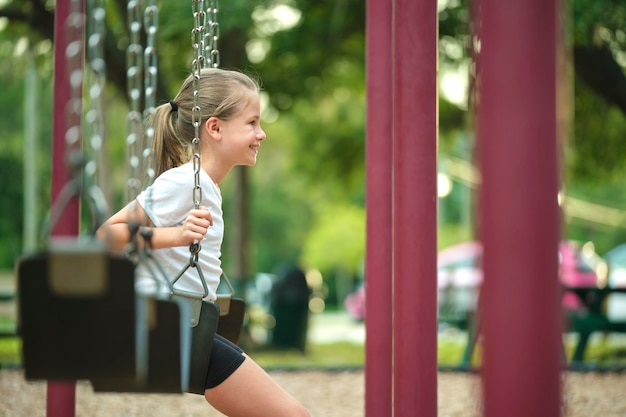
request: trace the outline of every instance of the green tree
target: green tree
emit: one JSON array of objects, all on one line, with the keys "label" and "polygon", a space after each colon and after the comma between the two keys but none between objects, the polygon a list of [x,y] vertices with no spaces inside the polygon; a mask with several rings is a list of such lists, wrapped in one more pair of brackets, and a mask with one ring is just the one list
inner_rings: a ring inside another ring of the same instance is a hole
[{"label": "green tree", "polygon": [[[365,2],[353,0],[287,1],[273,0],[258,1],[234,0],[219,4],[221,66],[242,68],[260,74],[267,100],[265,124],[269,139],[264,145],[258,167],[235,177],[225,193],[225,202],[229,215],[245,202],[236,199],[247,195],[253,243],[246,249],[253,255],[251,270],[266,270],[281,260],[299,260],[308,249],[317,246],[307,240],[323,234],[319,229],[326,228],[323,217],[331,215],[323,207],[363,207],[364,197],[365,95]],[[573,135],[568,152],[569,181],[578,182],[611,178],[623,174],[624,156],[615,149],[622,149],[626,140],[624,121],[626,36],[624,30],[626,4],[619,0],[572,0],[567,4],[572,37],[567,38],[572,51],[576,82],[574,91],[575,111]],[[20,46],[24,38],[36,53],[39,71],[45,78],[52,74],[51,46],[53,31],[54,2],[42,0],[6,0],[0,6],[0,65],[19,78]],[[191,8],[189,3],[158,1],[161,11],[158,45],[160,72],[158,101],[169,99],[180,81],[189,71],[192,50],[190,44]],[[120,140],[124,136],[122,123],[126,93],[125,50],[128,40],[126,0],[107,1],[107,37],[106,50],[107,74],[112,98],[109,107],[110,128]],[[439,1],[439,57],[441,71],[471,69],[471,2],[467,0]],[[470,123],[467,103],[453,103],[443,96],[439,98],[441,152],[454,152],[460,140],[469,140],[458,132],[467,130]],[[124,141],[118,140],[111,147],[114,176],[124,177]],[[226,240],[235,240],[229,232]],[[244,193],[230,192],[244,188]],[[253,187],[246,190],[248,180]]]}]

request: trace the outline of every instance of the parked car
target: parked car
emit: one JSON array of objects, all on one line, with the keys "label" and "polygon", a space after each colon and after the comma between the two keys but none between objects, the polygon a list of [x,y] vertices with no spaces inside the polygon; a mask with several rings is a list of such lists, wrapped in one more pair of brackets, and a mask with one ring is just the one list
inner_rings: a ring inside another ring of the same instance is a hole
[{"label": "parked car", "polygon": [[360,285],[355,292],[349,294],[345,297],[344,302],[344,307],[351,317],[359,321],[365,320],[365,289],[364,285]]},{"label": "parked car", "polygon": [[476,241],[468,241],[445,248],[438,253],[437,272],[438,296],[438,303],[440,322],[452,322],[462,326],[470,313],[475,312],[477,308],[479,291],[480,286],[483,280],[483,274],[481,266],[483,249],[481,243]]},{"label": "parked car", "polygon": [[[605,254],[605,259],[607,263],[607,285],[612,288],[626,288],[626,243],[617,246]],[[607,311],[607,316],[610,320],[617,321],[626,321],[626,294],[618,293],[608,295],[606,307]]]},{"label": "parked car", "polygon": [[[564,286],[572,288],[595,287],[600,287],[603,285],[601,276],[599,272],[603,269],[604,262],[595,251],[593,244],[589,243],[582,244],[572,241],[565,241],[560,244],[559,258],[560,268],[560,281]],[[574,312],[583,309],[584,305],[578,296],[570,291],[566,291],[563,297],[562,307],[567,311]]]},{"label": "parked car", "polygon": [[[477,310],[479,292],[483,279],[482,264],[482,244],[477,241],[467,241],[443,249],[438,253],[437,272],[438,296],[438,305],[440,317],[446,320],[455,321],[461,320]],[[604,262],[593,249],[593,245],[585,245],[572,241],[562,241],[559,248],[559,280],[565,287],[585,287],[602,285],[597,271]],[[365,290],[361,287],[346,298],[344,305],[347,311],[355,318],[360,320],[365,318]],[[585,307],[574,293],[566,291],[563,296],[563,306],[565,310],[576,311]],[[626,244],[624,252],[623,276],[626,282]]]},{"label": "parked car", "polygon": [[[438,263],[438,281],[440,301],[440,306],[452,304],[457,311],[461,314],[475,311],[477,307],[479,288],[482,283],[483,277],[481,265],[482,259],[482,245],[478,242],[473,241],[458,244],[442,250],[439,254]],[[600,285],[598,271],[603,261],[593,249],[593,245],[583,244],[573,241],[562,241],[559,246],[559,280],[566,287],[596,287]],[[577,295],[567,290],[563,296],[562,305],[565,310],[575,311],[584,308],[583,304]],[[442,298],[446,295],[453,297],[452,300]]]}]

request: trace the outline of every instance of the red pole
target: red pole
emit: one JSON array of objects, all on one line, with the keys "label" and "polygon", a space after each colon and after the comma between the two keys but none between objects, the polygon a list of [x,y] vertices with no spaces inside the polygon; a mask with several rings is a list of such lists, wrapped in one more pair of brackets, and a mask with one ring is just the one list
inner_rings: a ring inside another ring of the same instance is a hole
[{"label": "red pole", "polygon": [[482,373],[485,417],[551,417],[560,415],[561,336],[558,273],[559,218],[557,201],[558,181],[556,134],[556,0],[521,0],[517,1],[481,0],[479,99],[478,120],[479,153],[483,180],[481,196],[481,234],[484,246],[484,275],[482,319],[484,336],[484,353]]},{"label": "red pole", "polygon": [[391,65],[391,25],[392,11],[390,2],[382,0],[367,0],[366,28],[367,44],[366,48],[367,90],[366,198],[366,287],[366,317],[365,374],[365,417],[378,417],[391,416],[392,410],[392,272],[391,227],[391,134],[392,130]]},{"label": "red pole", "polygon": [[[71,89],[68,78],[68,70],[65,52],[68,42],[66,24],[70,11],[70,0],[58,0],[56,4],[55,16],[54,67],[54,96],[53,119],[53,137],[51,187],[51,204],[55,201],[63,187],[71,179],[67,168],[66,157],[67,153],[65,136],[69,125],[66,109],[71,97]],[[47,385],[47,416],[54,417],[75,417],[75,382],[63,382],[49,381]],[[79,207],[78,200],[74,199],[65,209],[52,231],[52,236],[77,236],[79,229]]]},{"label": "red pole", "polygon": [[393,152],[393,328],[394,334],[393,357],[393,404],[395,417],[411,416],[430,417],[437,415],[437,277],[436,261],[437,253],[437,61],[437,0],[394,0],[393,21]]}]

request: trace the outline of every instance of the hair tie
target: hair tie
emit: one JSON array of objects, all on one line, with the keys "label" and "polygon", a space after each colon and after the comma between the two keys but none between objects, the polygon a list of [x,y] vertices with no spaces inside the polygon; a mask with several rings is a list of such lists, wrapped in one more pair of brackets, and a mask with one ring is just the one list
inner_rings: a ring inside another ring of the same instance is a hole
[{"label": "hair tie", "polygon": [[176,101],[170,100],[169,103],[171,107],[172,111],[176,112],[177,110],[178,112],[178,105],[174,102]]}]

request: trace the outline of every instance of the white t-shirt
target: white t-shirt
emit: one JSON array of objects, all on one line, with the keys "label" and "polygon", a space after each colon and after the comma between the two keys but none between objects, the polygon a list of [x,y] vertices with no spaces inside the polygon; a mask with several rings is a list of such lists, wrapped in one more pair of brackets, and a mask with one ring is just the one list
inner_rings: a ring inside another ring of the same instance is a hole
[{"label": "white t-shirt", "polygon": [[[137,197],[137,201],[145,211],[155,227],[181,226],[188,214],[194,207],[193,199],[194,179],[193,164],[190,162],[163,173]],[[206,207],[211,213],[213,221],[201,243],[201,249],[198,256],[198,266],[201,270],[209,291],[206,300],[215,300],[217,290],[222,272],[220,259],[224,230],[222,207],[222,198],[219,188],[204,171],[200,169],[200,183],[202,194],[201,206]],[[191,253],[188,246],[152,250],[153,254],[163,268],[167,277],[172,281],[190,262]],[[197,268],[189,267],[176,283],[174,288],[202,294],[204,291]],[[155,293],[157,288],[153,274],[140,262],[136,271],[137,283],[137,290],[143,293]],[[163,284],[159,286],[162,292],[169,292],[167,285]]]}]

